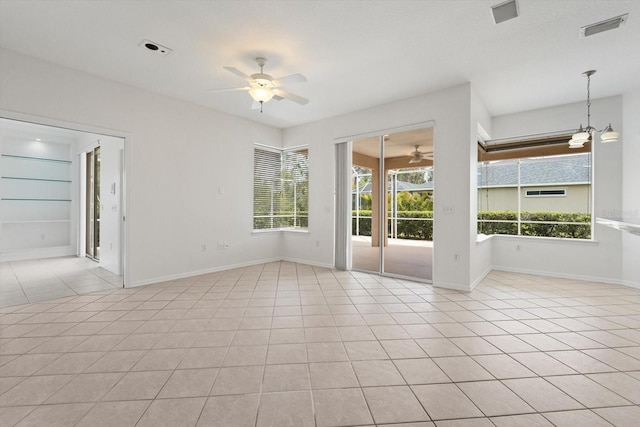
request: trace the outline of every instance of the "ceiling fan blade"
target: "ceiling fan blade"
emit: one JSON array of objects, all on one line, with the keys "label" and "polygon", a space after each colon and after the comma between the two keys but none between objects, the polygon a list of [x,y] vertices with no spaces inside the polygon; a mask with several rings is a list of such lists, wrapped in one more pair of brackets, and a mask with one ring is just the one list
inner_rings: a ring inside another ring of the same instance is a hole
[{"label": "ceiling fan blade", "polygon": [[241,71],[234,67],[225,66],[223,68],[240,77],[244,79],[249,80],[250,78],[249,76]]},{"label": "ceiling fan blade", "polygon": [[274,94],[279,97],[287,99],[302,105],[306,105],[309,101],[309,100],[303,97],[284,91],[280,89],[274,89]]},{"label": "ceiling fan blade", "polygon": [[234,88],[230,88],[214,89],[208,90],[208,92],[217,92],[236,91],[245,91],[251,89],[250,87],[238,87]]},{"label": "ceiling fan blade", "polygon": [[276,85],[280,86],[289,84],[298,83],[302,83],[307,81],[306,77],[298,73],[294,74],[293,74],[279,78],[275,80]]}]

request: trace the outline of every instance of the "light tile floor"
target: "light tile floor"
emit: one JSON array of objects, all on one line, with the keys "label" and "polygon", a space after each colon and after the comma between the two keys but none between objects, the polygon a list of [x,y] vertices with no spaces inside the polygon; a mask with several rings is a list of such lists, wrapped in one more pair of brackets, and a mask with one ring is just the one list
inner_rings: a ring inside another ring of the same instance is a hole
[{"label": "light tile floor", "polygon": [[130,289],[119,289],[107,295],[71,296],[53,301],[0,308],[0,423],[4,426],[62,425],[67,426],[289,426],[300,427],[397,425],[407,427],[446,426],[638,426],[640,407],[640,291],[620,286],[493,271],[472,293],[450,291],[417,283],[359,273],[335,271],[282,261]]},{"label": "light tile floor", "polygon": [[104,269],[97,263],[85,257],[74,257],[56,258],[6,262],[0,263],[0,307],[51,300],[56,298],[94,293],[108,293],[122,287],[122,277],[114,274]]}]

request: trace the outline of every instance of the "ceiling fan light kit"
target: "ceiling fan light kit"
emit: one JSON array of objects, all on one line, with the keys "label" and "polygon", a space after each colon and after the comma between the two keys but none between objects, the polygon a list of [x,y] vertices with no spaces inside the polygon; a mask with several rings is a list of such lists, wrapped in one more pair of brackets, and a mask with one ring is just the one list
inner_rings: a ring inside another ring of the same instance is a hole
[{"label": "ceiling fan light kit", "polygon": [[571,149],[583,148],[585,143],[592,140],[592,135],[597,132],[601,133],[601,143],[617,142],[619,138],[619,133],[613,130],[610,123],[608,125],[604,130],[598,130],[590,125],[590,108],[591,104],[590,99],[590,79],[593,74],[595,74],[596,70],[588,70],[583,73],[587,78],[587,127],[583,128],[582,123],[579,128],[569,141],[568,144]]},{"label": "ceiling fan light kit", "polygon": [[419,163],[423,160],[426,159],[433,159],[433,154],[428,152],[420,152],[419,149],[420,145],[415,145],[415,151],[411,153],[410,152],[411,158],[408,163],[410,164],[414,164]]},{"label": "ceiling fan light kit", "polygon": [[281,100],[282,99],[287,99],[302,105],[308,104],[309,100],[298,95],[293,94],[280,89],[281,85],[289,83],[297,83],[306,82],[306,78],[300,74],[294,74],[277,79],[275,79],[270,75],[264,73],[263,69],[267,61],[265,57],[257,57],[255,60],[260,69],[259,73],[248,75],[233,67],[222,67],[226,70],[244,79],[249,83],[248,87],[233,88],[217,90],[213,91],[223,91],[246,90],[254,101],[258,104],[254,104],[256,109],[259,104],[261,114],[263,104],[273,99]]}]

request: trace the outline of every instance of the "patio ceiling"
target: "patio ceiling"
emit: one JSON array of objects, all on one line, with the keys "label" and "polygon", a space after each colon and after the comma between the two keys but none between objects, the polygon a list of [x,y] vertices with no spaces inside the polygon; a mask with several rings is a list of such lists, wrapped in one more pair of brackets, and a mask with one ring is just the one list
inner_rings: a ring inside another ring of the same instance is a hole
[{"label": "patio ceiling", "polygon": [[[433,152],[433,127],[424,128],[394,133],[385,136],[385,159],[404,157],[410,158],[412,153],[415,149],[416,144],[420,146],[419,151],[424,152]],[[373,158],[379,158],[379,136],[375,136],[357,140],[353,142],[353,151]]]}]

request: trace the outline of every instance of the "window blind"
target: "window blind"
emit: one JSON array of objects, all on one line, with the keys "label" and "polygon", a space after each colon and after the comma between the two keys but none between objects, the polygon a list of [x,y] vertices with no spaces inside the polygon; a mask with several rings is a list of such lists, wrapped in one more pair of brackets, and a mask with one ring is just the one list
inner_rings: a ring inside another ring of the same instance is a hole
[{"label": "window blind", "polygon": [[257,145],[254,149],[254,199],[253,226],[255,230],[274,229],[306,229],[308,225],[308,194],[309,184],[308,149],[283,150]]}]

